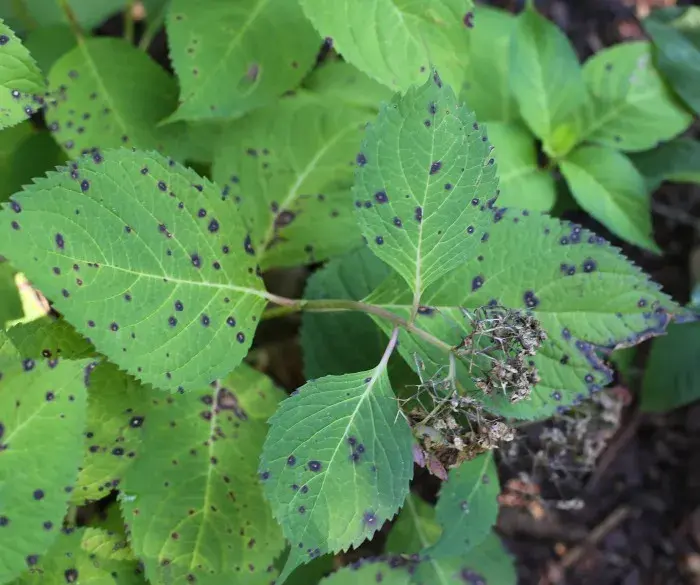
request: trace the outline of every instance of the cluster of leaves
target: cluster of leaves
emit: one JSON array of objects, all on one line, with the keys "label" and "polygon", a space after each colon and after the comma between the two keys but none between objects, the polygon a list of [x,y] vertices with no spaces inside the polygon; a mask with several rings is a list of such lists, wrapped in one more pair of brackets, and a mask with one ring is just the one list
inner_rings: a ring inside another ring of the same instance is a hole
[{"label": "cluster of leaves", "polygon": [[[305,569],[327,573],[329,555],[360,545],[398,514],[383,556],[342,568],[322,583],[513,583],[513,568],[493,531],[499,488],[490,442],[477,453],[443,462],[445,480],[434,508],[409,492],[416,460],[435,451],[421,437],[408,407],[416,378],[447,389],[449,401],[472,405],[491,421],[544,418],[598,392],[612,377],[602,355],[661,333],[681,309],[605,240],[575,225],[526,208],[527,196],[499,195],[498,169],[509,157],[507,140],[493,147],[482,121],[452,91],[477,78],[479,16],[488,32],[491,12],[461,1],[441,0],[398,8],[388,0],[375,3],[372,27],[362,2],[331,7],[321,0],[234,2],[179,0],[145,3],[165,19],[174,77],[126,39],[88,36],[84,31],[122,3],[63,2],[56,20],[67,19],[71,36],[63,45],[41,27],[27,33],[27,45],[0,20],[0,117],[9,190],[0,215],[1,294],[12,299],[20,271],[52,304],[50,315],[29,320],[15,297],[3,317],[0,355],[0,583],[39,579],[148,581],[154,584],[312,582]],[[523,117],[563,168],[587,153],[607,153],[615,139],[589,129],[585,139],[606,145],[573,147],[582,137],[569,122],[570,88],[561,84],[557,67],[569,65],[560,34],[531,10],[517,18],[518,58],[560,63],[541,80],[544,95],[518,104]],[[289,397],[245,361],[268,301],[288,311],[303,310],[302,342],[308,382]],[[282,298],[266,288],[263,271],[329,260],[311,276],[303,299]],[[119,509],[109,528],[62,529],[68,511],[117,493]],[[654,100],[618,123],[638,129],[638,112],[653,108],[665,131],[687,123],[687,116],[655,89]],[[315,67],[317,52],[331,40],[343,58]],[[647,47],[619,57],[620,68],[636,66]],[[647,65],[629,70],[657,89],[655,73]],[[22,22],[49,18],[27,0]],[[648,141],[648,136],[620,131],[626,145]],[[23,161],[29,152],[40,157],[41,171]],[[541,45],[526,35],[536,33],[554,39]],[[526,95],[529,79],[511,80]],[[594,103],[608,108],[606,88]],[[598,200],[593,181],[585,199]]]}]

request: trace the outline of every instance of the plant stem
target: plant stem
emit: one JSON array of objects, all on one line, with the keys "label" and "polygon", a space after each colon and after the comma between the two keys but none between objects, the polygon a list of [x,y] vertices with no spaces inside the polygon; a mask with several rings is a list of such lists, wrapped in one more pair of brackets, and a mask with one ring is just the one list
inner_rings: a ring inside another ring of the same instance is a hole
[{"label": "plant stem", "polygon": [[84,34],[81,26],[78,21],[72,8],[68,2],[68,0],[57,0],[59,6],[64,13],[69,23],[71,29],[77,40],[80,45],[84,40]]},{"label": "plant stem", "polygon": [[163,25],[169,4],[169,2],[163,2],[158,10],[153,15],[147,14],[147,25],[138,45],[138,48],[147,52],[155,36]]},{"label": "plant stem", "polygon": [[133,13],[134,9],[135,0],[128,0],[127,4],[124,11],[124,37],[126,41],[130,44],[134,43],[135,28],[134,17]]}]

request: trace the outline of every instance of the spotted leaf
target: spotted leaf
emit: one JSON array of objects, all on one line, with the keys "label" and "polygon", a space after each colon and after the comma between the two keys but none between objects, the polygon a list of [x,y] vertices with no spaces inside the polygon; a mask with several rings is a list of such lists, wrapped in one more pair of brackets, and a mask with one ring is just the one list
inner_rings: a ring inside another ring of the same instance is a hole
[{"label": "spotted leaf", "polygon": [[598,52],[586,62],[583,70],[586,83],[592,99],[586,114],[587,118],[582,135],[587,140],[625,151],[640,151],[652,148],[659,142],[675,137],[689,126],[693,116],[684,110],[667,87],[652,62],[651,43],[639,41],[623,43]]},{"label": "spotted leaf", "polygon": [[432,0],[420,3],[396,3],[391,0],[345,0],[331,5],[324,0],[300,0],[304,12],[322,36],[332,39],[333,45],[345,60],[381,83],[395,90],[404,90],[424,80],[431,65],[436,66],[448,82],[457,87],[461,86],[463,72],[462,57],[468,50],[469,31],[474,25],[473,2],[469,0]]},{"label": "spotted leaf", "polygon": [[284,539],[264,499],[257,471],[257,463],[267,429],[266,421],[283,395],[266,377],[242,364],[232,374],[213,385],[184,395],[151,394],[150,404],[143,410],[142,441],[139,452],[122,483],[121,505],[130,530],[130,541],[137,556],[144,561],[148,579],[153,583],[185,584],[195,582],[204,585],[245,579],[245,583],[267,585],[274,577],[269,568],[284,546]]},{"label": "spotted leaf", "polygon": [[359,167],[353,192],[358,221],[371,249],[406,280],[418,300],[428,286],[466,261],[470,251],[468,228],[472,208],[468,203],[472,198],[485,200],[496,195],[497,182],[494,162],[486,136],[471,112],[457,101],[451,89],[442,83],[437,74],[422,86],[413,88],[404,96],[396,96],[390,104],[383,106],[377,121],[368,129],[367,136],[357,160]]},{"label": "spotted leaf", "polygon": [[700,141],[687,138],[678,138],[644,152],[634,153],[630,157],[634,165],[645,178],[648,190],[653,191],[657,189],[663,181],[700,184]]},{"label": "spotted leaf", "polygon": [[590,145],[580,147],[569,154],[560,164],[560,169],[565,178],[574,197],[584,209],[614,233],[632,243],[657,253],[661,253],[652,236],[651,203],[643,177],[625,155],[609,147]]},{"label": "spotted leaf", "polygon": [[264,268],[295,265],[321,261],[363,244],[352,211],[350,189],[352,185],[354,162],[360,143],[364,125],[372,116],[371,112],[321,99],[309,94],[298,95],[280,100],[276,105],[261,109],[231,126],[222,138],[222,147],[214,161],[213,178],[224,187],[223,196],[235,201],[251,233],[258,260]]},{"label": "spotted leaf", "polygon": [[284,0],[243,0],[235,2],[211,2],[207,0],[172,0],[167,20],[167,28],[170,44],[170,55],[181,86],[180,106],[170,120],[196,120],[238,117],[250,110],[272,103],[278,96],[296,87],[314,64],[320,41],[297,3]]},{"label": "spotted leaf", "polygon": [[86,528],[83,534],[81,546],[88,554],[93,555],[101,559],[121,561],[136,561],[137,559],[130,546],[125,535],[120,532],[114,532],[96,528]]},{"label": "spotted leaf", "polygon": [[35,568],[59,534],[81,457],[81,443],[85,420],[86,392],[84,382],[85,361],[42,360],[23,359],[3,335],[0,339],[0,372],[2,376],[2,388],[0,392],[0,500],[0,582],[6,583],[26,570]]},{"label": "spotted leaf", "polygon": [[278,581],[281,585],[295,567],[327,552],[336,552],[357,546],[372,535],[398,511],[408,493],[408,485],[413,473],[412,438],[408,425],[400,413],[385,370],[389,358],[386,353],[379,365],[372,370],[339,376],[328,376],[305,384],[295,395],[284,401],[270,421],[271,426],[263,451],[260,468],[266,496],[291,545],[290,556]]},{"label": "spotted leaf", "polygon": [[12,30],[0,18],[0,130],[16,125],[25,120],[41,107],[44,102],[42,97],[46,89],[44,77],[29,52]]},{"label": "spotted leaf", "polygon": [[222,199],[216,186],[192,172],[156,154],[123,150],[95,153],[36,182],[14,197],[0,214],[0,251],[42,291],[78,332],[90,338],[97,350],[123,369],[156,386],[169,390],[199,388],[233,369],[246,354],[264,304],[262,280],[257,275],[251,242],[234,207]]},{"label": "spotted leaf", "polygon": [[15,325],[6,331],[7,336],[22,356],[33,358],[52,358],[75,359],[88,357],[95,354],[94,349],[88,340],[77,333],[73,327],[63,319],[58,319],[50,315],[46,315],[42,317]]},{"label": "spotted leaf", "polygon": [[439,539],[442,529],[435,519],[435,508],[413,493],[407,497],[404,505],[393,524],[386,543],[386,552],[400,554],[414,554],[430,547]]},{"label": "spotted leaf", "polygon": [[385,557],[368,558],[362,559],[344,567],[322,580],[319,585],[363,585],[371,583],[380,583],[384,585],[411,585],[412,563],[399,556],[383,556]]},{"label": "spotted leaf", "polygon": [[[451,347],[457,346],[472,329],[471,320],[462,313],[492,304],[532,312],[549,336],[533,359],[541,379],[529,399],[514,403],[498,393],[487,395],[476,389],[466,363],[457,360],[457,377],[465,392],[478,398],[489,410],[518,418],[544,418],[565,405],[582,400],[609,382],[612,373],[599,354],[616,347],[630,346],[663,332],[672,316],[682,310],[639,270],[603,239],[575,225],[523,210],[489,207],[480,201],[472,209],[468,261],[429,288],[421,299],[425,308],[417,313],[416,326],[427,331]],[[444,375],[449,364],[446,350],[438,348],[411,334],[402,331],[398,350],[409,364],[415,364],[414,354],[419,353],[425,364],[424,376]],[[411,315],[413,294],[398,276],[391,276],[365,300],[378,304],[405,318]],[[388,332],[387,323],[377,319],[378,324]]]}]

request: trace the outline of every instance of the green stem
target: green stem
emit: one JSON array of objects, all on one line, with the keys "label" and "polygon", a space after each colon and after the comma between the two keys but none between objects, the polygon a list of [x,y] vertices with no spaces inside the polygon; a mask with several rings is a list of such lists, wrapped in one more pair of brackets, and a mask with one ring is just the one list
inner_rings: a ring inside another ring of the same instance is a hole
[{"label": "green stem", "polygon": [[133,15],[135,0],[128,0],[124,13],[124,37],[130,45],[134,43],[135,34],[135,30],[134,15]]},{"label": "green stem", "polygon": [[84,40],[84,34],[81,26],[78,21],[72,8],[68,2],[68,0],[57,0],[59,6],[64,13],[69,23],[70,27],[78,42],[78,43],[82,43]]},{"label": "green stem", "polygon": [[169,6],[169,2],[162,2],[157,12],[156,11],[152,17],[149,13],[147,16],[147,25],[142,37],[138,45],[139,49],[147,52],[154,38],[162,26]]}]

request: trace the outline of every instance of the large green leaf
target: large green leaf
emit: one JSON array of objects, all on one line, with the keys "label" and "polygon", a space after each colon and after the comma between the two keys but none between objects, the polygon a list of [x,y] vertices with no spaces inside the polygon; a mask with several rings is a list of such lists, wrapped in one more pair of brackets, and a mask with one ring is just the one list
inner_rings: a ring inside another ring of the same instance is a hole
[{"label": "large green leaf", "polygon": [[401,554],[414,554],[430,547],[439,539],[442,529],[435,519],[435,508],[414,494],[409,494],[402,509],[393,525],[386,542],[386,552]]},{"label": "large green leaf", "polygon": [[[0,262],[0,329],[4,329],[8,321],[13,321],[21,318],[24,314],[18,288],[15,279],[16,272],[8,262]],[[372,323],[370,326],[376,329]]]},{"label": "large green leaf", "polygon": [[700,93],[697,89],[700,85],[700,10],[696,5],[686,7],[671,7],[654,11],[642,23],[646,32],[651,38],[657,49],[655,57],[656,64],[675,91],[696,114],[700,114]]},{"label": "large green leaf", "polygon": [[144,561],[149,582],[170,585],[183,585],[194,582],[205,585],[244,581],[253,585],[267,585],[274,577],[269,568],[284,546],[282,534],[264,499],[257,471],[258,460],[267,429],[266,423],[283,394],[269,379],[243,364],[226,378],[208,388],[183,395],[154,394],[148,408],[133,413],[141,416],[142,445],[122,484],[121,502],[130,530],[130,541],[138,557]]},{"label": "large green leaf", "polygon": [[650,43],[641,41],[620,44],[597,53],[584,64],[584,75],[588,89],[592,97],[591,106],[586,113],[587,119],[584,125],[583,138],[624,151],[639,151],[651,148],[662,140],[668,140],[683,131],[692,122],[692,116],[679,106],[652,63]]},{"label": "large green leaf", "polygon": [[687,138],[678,138],[647,151],[633,154],[630,158],[639,171],[645,176],[648,191],[655,191],[663,181],[686,183],[700,183],[700,141]]},{"label": "large green leaf", "polygon": [[511,89],[518,103],[521,115],[534,134],[543,140],[545,149],[550,155],[560,156],[569,151],[578,139],[579,131],[576,113],[588,100],[585,82],[574,50],[566,36],[558,27],[529,7],[517,17],[512,40],[510,57],[511,61],[510,76]]},{"label": "large green leaf", "polygon": [[[380,358],[388,338],[378,329],[368,316],[361,313],[337,312],[322,313],[306,312],[302,316],[302,323],[300,335],[304,356],[304,372],[308,380],[322,376],[370,369]],[[332,298],[339,299],[360,300],[373,291],[390,273],[390,269],[365,246],[331,261],[323,268],[310,277],[303,298],[314,299]]]},{"label": "large green leaf", "polygon": [[500,490],[497,471],[492,452],[487,452],[450,470],[447,481],[443,483],[435,510],[437,520],[443,529],[438,541],[424,553],[429,556],[439,558],[457,557],[481,543],[491,531],[498,515],[498,497]]},{"label": "large green leaf", "polygon": [[81,153],[124,146],[145,149],[163,149],[174,133],[183,132],[184,126],[157,128],[156,124],[174,110],[177,102],[177,87],[174,79],[144,53],[121,39],[103,37],[84,40],[54,63],[49,75],[49,87],[54,99],[46,113],[46,119],[55,139],[69,155],[74,157]]},{"label": "large green leaf", "polygon": [[58,536],[67,507],[68,494],[72,490],[81,456],[81,444],[85,421],[86,394],[84,376],[85,361],[42,360],[22,359],[5,337],[0,336],[0,373],[3,377],[0,392],[0,542],[0,582],[6,583],[27,569],[35,566]]},{"label": "large green leaf", "polygon": [[[468,244],[469,260],[428,289],[421,300],[425,308],[416,316],[416,325],[452,346],[457,346],[473,328],[463,312],[496,303],[506,307],[532,312],[547,332],[548,339],[532,359],[541,379],[528,400],[512,403],[504,395],[486,395],[476,389],[466,362],[457,360],[457,379],[467,392],[477,397],[489,410],[520,418],[546,417],[565,405],[581,400],[610,381],[612,373],[596,353],[598,349],[628,346],[664,332],[671,315],[682,310],[638,269],[602,239],[574,224],[514,209],[492,208],[480,202],[471,212],[472,238]],[[409,364],[415,364],[414,353],[421,355],[425,366],[424,378],[446,372],[449,361],[446,352],[409,333],[402,332],[398,349]],[[412,311],[412,293],[398,275],[393,275],[365,300],[380,305],[405,319]],[[376,319],[386,332],[390,328],[385,321]]]},{"label": "large green leaf", "polygon": [[363,559],[344,567],[321,581],[319,585],[364,585],[372,583],[380,583],[384,585],[411,585],[412,564],[398,556]]},{"label": "large green leaf", "polygon": [[409,483],[413,473],[412,436],[406,420],[401,416],[386,373],[388,357],[386,352],[379,365],[372,370],[339,376],[330,376],[308,382],[293,396],[282,402],[280,409],[270,420],[271,427],[263,450],[260,467],[266,495],[291,545],[290,556],[278,582],[281,585],[295,567],[327,552],[336,552],[357,546],[372,535],[398,511],[408,493]]},{"label": "large green leaf", "polygon": [[253,113],[231,127],[222,138],[222,148],[214,161],[213,178],[224,187],[225,195],[237,202],[239,210],[251,233],[258,260],[264,268],[295,265],[323,260],[363,244],[352,211],[350,189],[352,184],[355,157],[359,148],[364,125],[373,116],[370,111],[336,103],[304,93],[280,100],[277,104]]},{"label": "large green leaf", "polygon": [[500,191],[499,202],[505,206],[513,206],[535,210],[549,211],[554,205],[556,198],[556,186],[553,176],[548,170],[540,168],[538,162],[537,146],[534,137],[520,125],[491,122],[486,127],[489,140],[495,147],[493,154],[498,166],[499,186]]},{"label": "large green leaf", "polygon": [[212,2],[208,0],[173,0],[169,10],[167,22],[171,61],[180,81],[181,92],[179,108],[169,120],[196,120],[237,117],[255,108],[269,104],[286,91],[295,88],[314,64],[320,41],[297,2],[285,0],[239,0],[235,2]]},{"label": "large green leaf", "polygon": [[42,95],[45,90],[45,82],[41,72],[29,52],[10,28],[0,19],[0,130],[19,124],[40,108],[43,103]]},{"label": "large green leaf", "polygon": [[671,410],[700,399],[700,363],[697,358],[697,349],[700,345],[700,323],[688,323],[684,324],[673,324],[669,327],[667,335],[654,340],[646,367],[643,382],[641,401],[641,407],[643,411],[660,412]]},{"label": "large green leaf", "polygon": [[462,61],[469,48],[469,29],[474,26],[473,2],[469,0],[430,0],[423,2],[396,2],[392,0],[340,0],[336,3],[330,3],[325,0],[299,0],[304,12],[322,36],[331,38],[334,46],[348,62],[378,81],[395,90],[404,90],[425,79],[431,66],[436,67],[447,82],[460,88],[464,73]]},{"label": "large green leaf", "polygon": [[651,203],[644,179],[632,163],[625,155],[610,147],[590,145],[580,147],[568,155],[560,164],[560,169],[567,181],[574,197],[585,210],[615,234],[634,244],[658,253],[661,252],[652,237]]},{"label": "large green leaf", "polygon": [[471,210],[470,200],[495,197],[497,185],[495,166],[485,134],[469,110],[458,103],[452,90],[436,77],[420,87],[414,87],[404,96],[396,96],[390,104],[384,106],[375,124],[367,130],[367,136],[357,160],[359,167],[353,192],[358,221],[372,251],[401,275],[413,290],[416,302],[428,286],[466,261],[469,256],[469,241],[471,237],[467,232]]},{"label": "large green leaf", "polygon": [[466,60],[465,82],[460,96],[470,108],[474,110],[479,121],[515,122],[519,117],[518,106],[510,86],[510,45],[515,22],[514,15],[504,10],[479,4],[475,6],[476,25],[470,35],[470,51],[462,57]]},{"label": "large green leaf", "polygon": [[235,208],[220,196],[218,188],[195,173],[156,154],[121,150],[92,155],[40,180],[13,198],[0,214],[0,250],[40,288],[78,332],[90,338],[98,350],[123,369],[156,386],[171,390],[201,387],[232,370],[246,354],[264,304],[262,282],[256,272],[252,246]]}]

